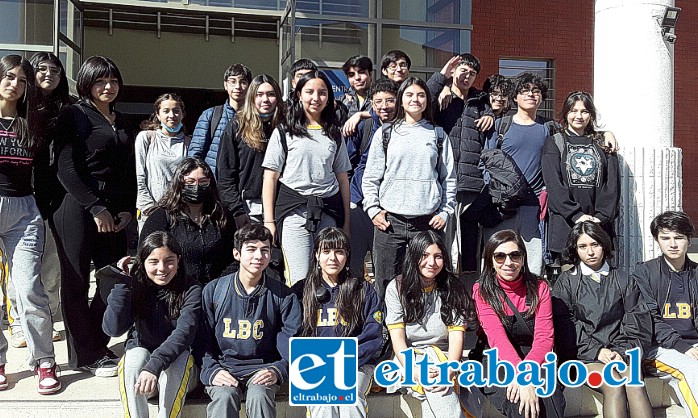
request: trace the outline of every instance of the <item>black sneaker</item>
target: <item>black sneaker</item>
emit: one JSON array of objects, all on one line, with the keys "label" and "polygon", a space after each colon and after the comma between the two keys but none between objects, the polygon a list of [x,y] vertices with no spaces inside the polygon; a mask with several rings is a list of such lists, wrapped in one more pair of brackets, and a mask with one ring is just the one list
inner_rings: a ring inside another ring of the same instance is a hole
[{"label": "black sneaker", "polygon": [[118,366],[116,362],[107,356],[105,355],[104,357],[98,360],[91,364],[81,367],[82,370],[88,371],[97,377],[113,377],[117,376],[118,372]]}]

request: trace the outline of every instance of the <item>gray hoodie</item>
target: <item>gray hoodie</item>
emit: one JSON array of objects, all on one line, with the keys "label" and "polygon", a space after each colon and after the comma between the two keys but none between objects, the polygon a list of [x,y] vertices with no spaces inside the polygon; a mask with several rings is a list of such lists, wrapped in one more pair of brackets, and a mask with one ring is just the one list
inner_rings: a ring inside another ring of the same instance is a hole
[{"label": "gray hoodie", "polygon": [[371,219],[383,209],[393,214],[412,217],[437,214],[445,220],[455,211],[456,179],[452,150],[449,137],[444,134],[445,138],[441,158],[437,155],[437,137],[434,125],[423,119],[416,124],[410,125],[403,122],[396,122],[393,126],[387,152],[383,148],[383,130],[387,125],[381,126],[374,135],[369,152],[362,184],[363,198],[363,207]]}]

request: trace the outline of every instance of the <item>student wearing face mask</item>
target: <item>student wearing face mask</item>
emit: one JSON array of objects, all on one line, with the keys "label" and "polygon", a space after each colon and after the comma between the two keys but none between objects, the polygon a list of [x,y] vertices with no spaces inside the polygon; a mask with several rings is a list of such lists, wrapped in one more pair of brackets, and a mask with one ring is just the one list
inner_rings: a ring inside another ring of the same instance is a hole
[{"label": "student wearing face mask", "polygon": [[188,148],[191,138],[185,134],[182,120],[185,115],[185,108],[180,96],[174,93],[166,93],[159,96],[154,104],[153,113],[149,119],[141,123],[141,131],[136,138],[135,146],[138,193],[136,205],[138,211],[138,226],[141,230],[148,214],[154,208],[172,181],[174,172],[179,162],[186,157]]},{"label": "student wearing face mask", "polygon": [[[156,208],[149,215],[140,232],[140,243],[154,231],[165,231],[172,235],[183,248],[183,261],[187,274],[192,278],[204,284],[218,277],[234,263],[233,254],[233,236],[236,230],[234,218],[221,202],[211,168],[201,160],[193,158],[186,158],[180,162],[175,171],[172,182]],[[118,263],[124,270],[130,260],[127,256]]]}]

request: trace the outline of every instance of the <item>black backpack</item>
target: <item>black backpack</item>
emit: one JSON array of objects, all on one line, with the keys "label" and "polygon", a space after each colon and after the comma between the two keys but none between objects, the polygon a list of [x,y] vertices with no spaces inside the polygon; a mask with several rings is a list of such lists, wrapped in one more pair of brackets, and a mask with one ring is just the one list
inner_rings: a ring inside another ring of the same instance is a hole
[{"label": "black backpack", "polygon": [[[490,176],[490,180],[486,190],[495,205],[504,219],[514,216],[521,205],[531,194],[530,188],[522,172],[511,156],[501,149],[504,136],[513,122],[513,116],[504,116],[497,131],[497,144],[496,148],[482,151],[480,159],[481,163]],[[538,116],[537,122],[542,123],[548,128],[549,134],[555,136],[556,144],[560,147],[559,139],[559,126],[552,120]]]}]

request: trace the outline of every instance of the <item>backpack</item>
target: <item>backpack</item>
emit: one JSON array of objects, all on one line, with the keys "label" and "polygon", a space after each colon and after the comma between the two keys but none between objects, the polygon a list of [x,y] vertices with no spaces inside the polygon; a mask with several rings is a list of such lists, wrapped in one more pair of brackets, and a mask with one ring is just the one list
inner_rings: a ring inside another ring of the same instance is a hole
[{"label": "backpack", "polygon": [[[529,186],[522,172],[511,156],[501,149],[505,134],[509,129],[513,121],[513,116],[504,116],[497,131],[497,143],[496,148],[482,151],[480,158],[481,164],[488,173],[490,178],[489,183],[486,187],[487,193],[491,198],[492,202],[505,220],[515,215],[519,207],[530,194]],[[541,117],[537,117],[537,121],[544,124],[548,129],[561,153],[564,146],[564,140],[555,121]]]}]

